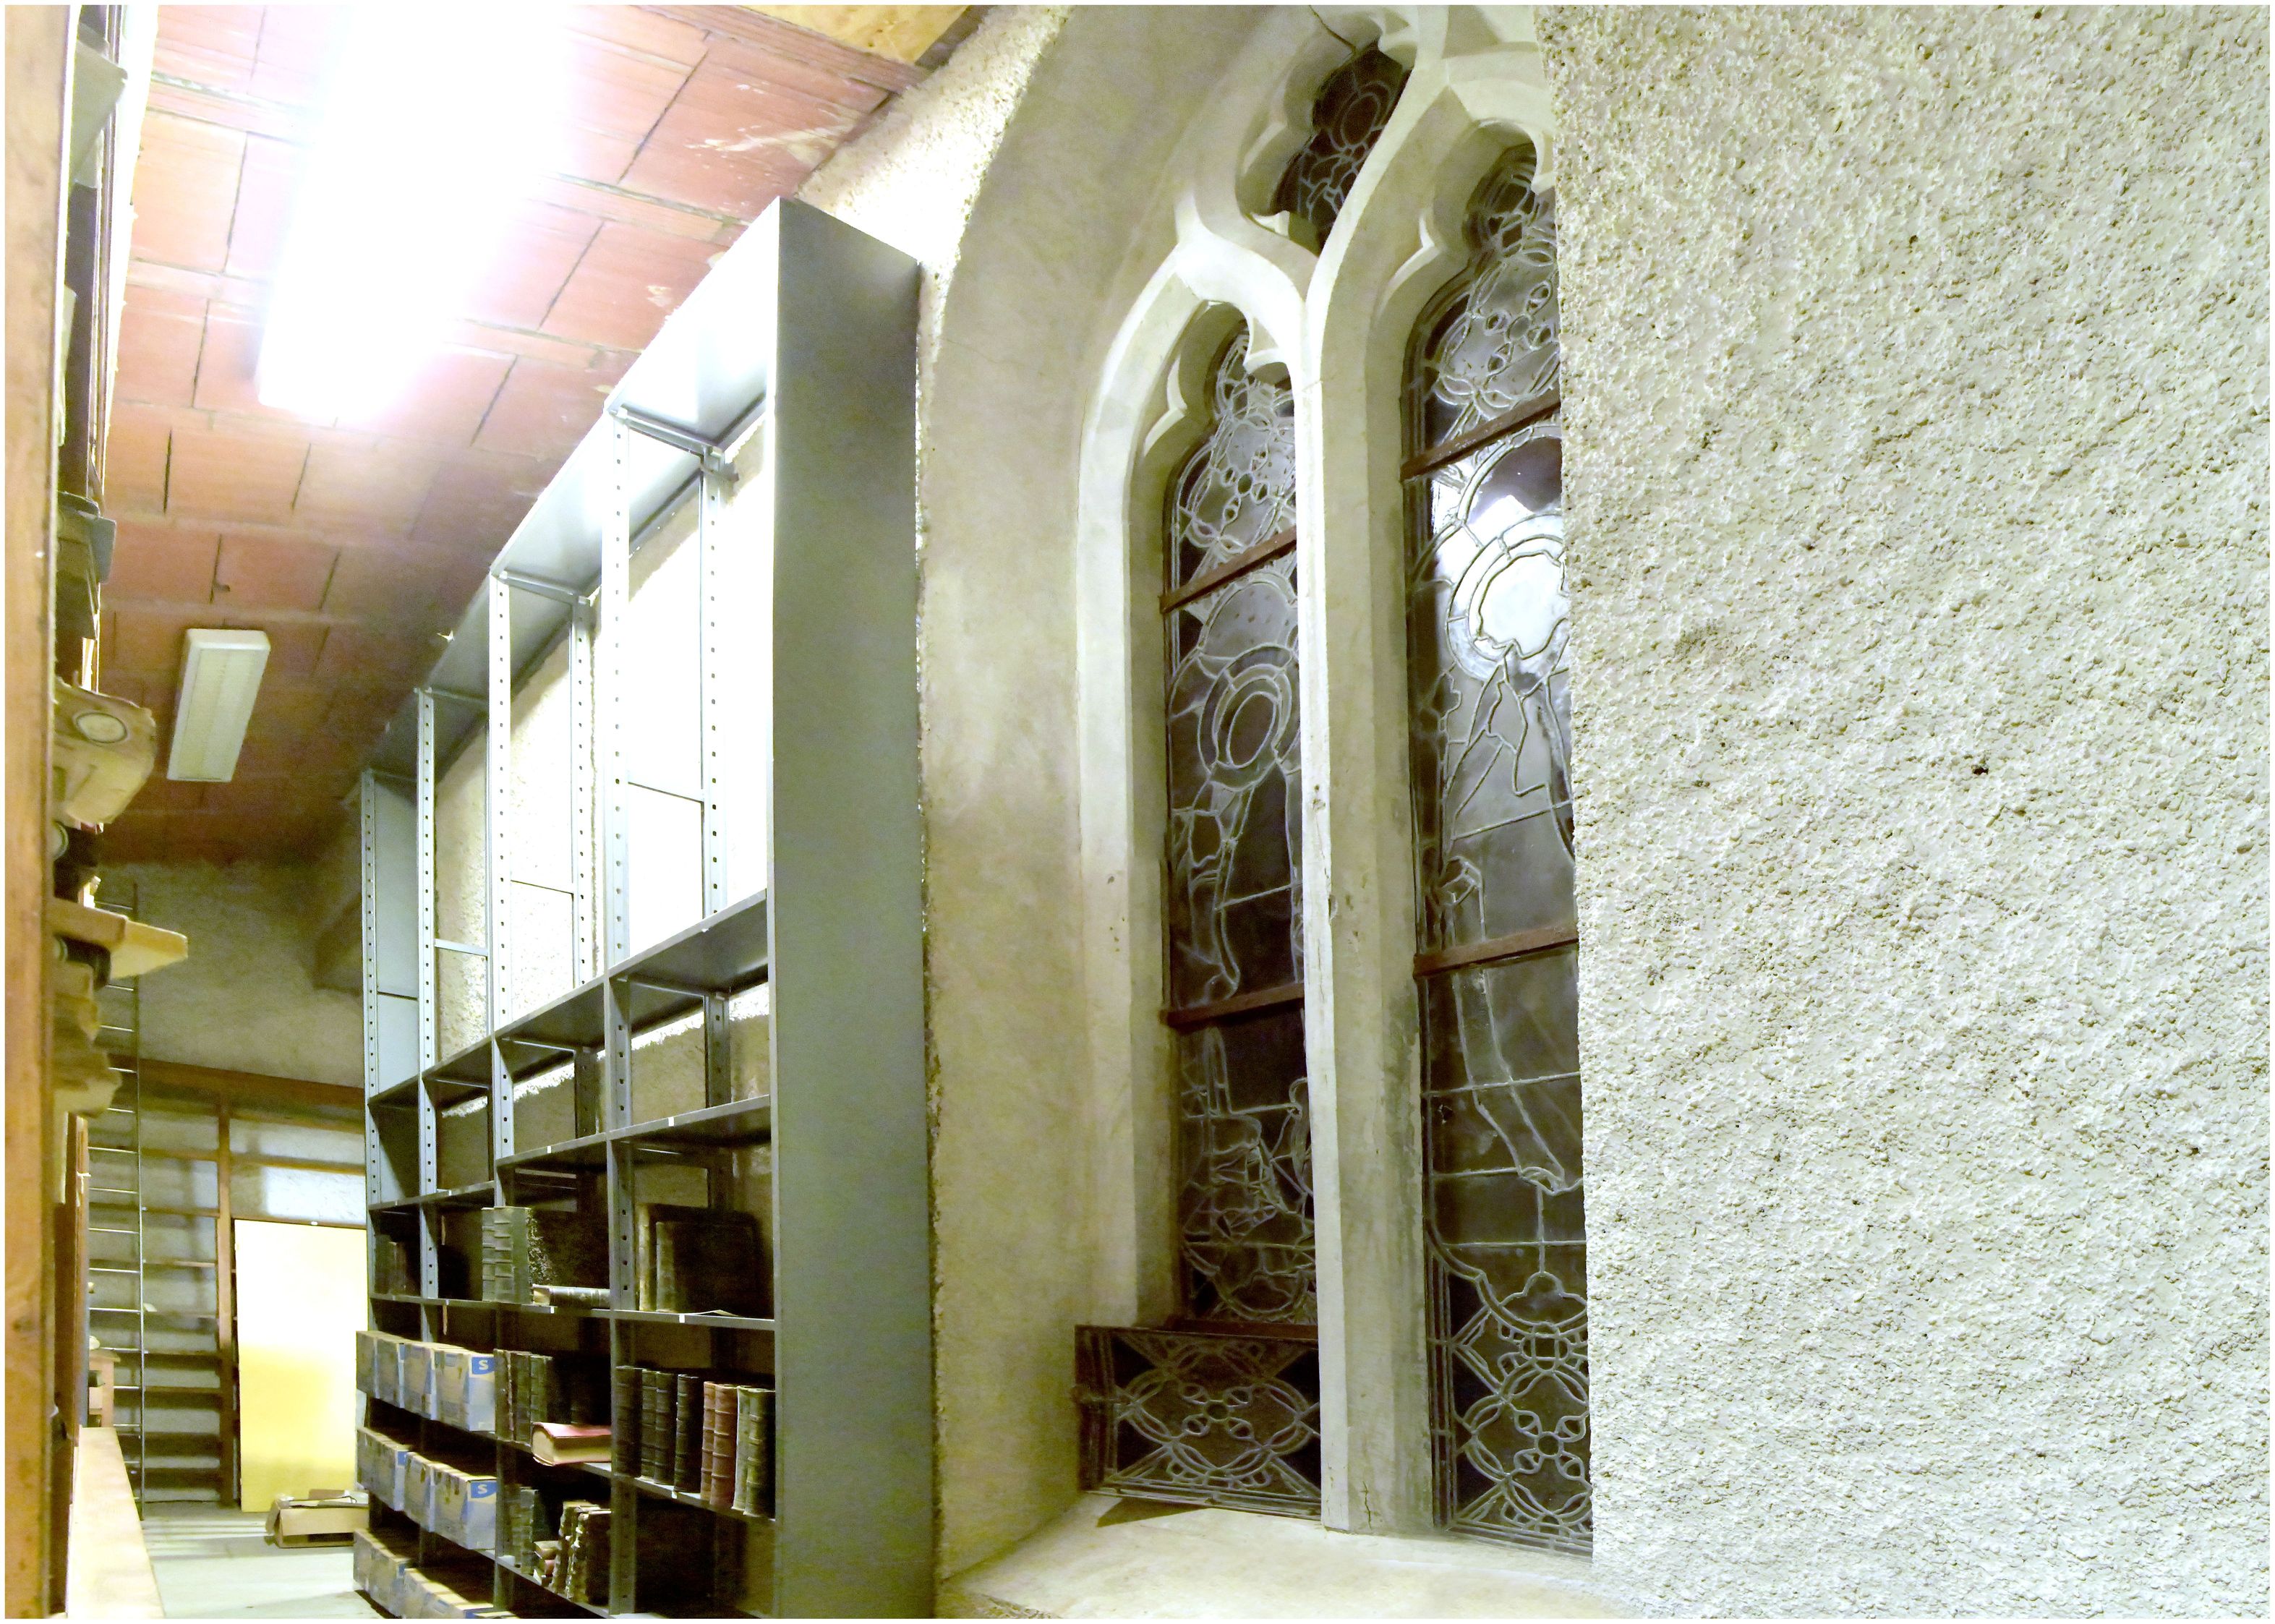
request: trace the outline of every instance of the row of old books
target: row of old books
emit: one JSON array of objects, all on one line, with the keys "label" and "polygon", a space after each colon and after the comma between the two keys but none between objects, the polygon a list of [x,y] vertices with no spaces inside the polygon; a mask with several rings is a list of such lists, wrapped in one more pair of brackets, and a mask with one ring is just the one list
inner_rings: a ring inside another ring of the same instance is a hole
[{"label": "row of old books", "polygon": [[557,1539],[557,1526],[545,1501],[534,1485],[526,1484],[501,1484],[496,1522],[497,1553],[525,1572],[533,1573],[536,1566],[536,1546],[539,1541]]},{"label": "row of old books", "polygon": [[770,1311],[770,1270],[756,1219],[746,1212],[645,1201],[635,1209],[634,1305],[643,1311],[763,1317]]},{"label": "row of old books", "polygon": [[497,1354],[495,1408],[497,1434],[524,1447],[533,1447],[533,1434],[540,1424],[560,1422],[580,1425],[606,1424],[608,1418],[605,1363],[598,1358],[504,1349]]},{"label": "row of old books", "polygon": [[505,1206],[480,1210],[480,1291],[484,1300],[524,1304],[537,1303],[535,1286],[605,1287],[608,1268],[605,1235],[598,1220],[576,1209]]},{"label": "row of old books", "polygon": [[596,1605],[607,1605],[609,1582],[609,1508],[593,1501],[574,1499],[563,1503],[558,1519],[559,1538],[535,1541],[530,1574],[536,1582],[573,1601]]},{"label": "row of old books", "polygon": [[704,1373],[624,1365],[615,1371],[614,1467],[723,1508],[754,1515],[764,1514],[772,1497],[772,1388],[708,1377]]}]

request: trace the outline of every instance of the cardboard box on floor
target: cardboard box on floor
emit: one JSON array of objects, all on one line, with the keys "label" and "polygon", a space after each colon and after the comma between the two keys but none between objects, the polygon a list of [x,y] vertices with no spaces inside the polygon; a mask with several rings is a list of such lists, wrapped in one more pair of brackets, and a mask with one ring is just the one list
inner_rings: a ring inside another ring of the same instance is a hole
[{"label": "cardboard box on floor", "polygon": [[277,1495],[264,1522],[266,1537],[270,1543],[282,1545],[322,1538],[346,1540],[368,1526],[368,1505],[363,1495],[339,1490],[303,1497]]}]

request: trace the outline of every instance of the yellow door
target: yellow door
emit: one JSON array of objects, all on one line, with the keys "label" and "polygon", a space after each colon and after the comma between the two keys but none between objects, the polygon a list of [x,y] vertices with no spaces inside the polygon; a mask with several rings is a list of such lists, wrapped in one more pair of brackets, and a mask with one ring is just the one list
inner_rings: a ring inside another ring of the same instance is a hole
[{"label": "yellow door", "polygon": [[355,1333],[366,1326],[365,1235],[363,1229],[241,1220],[234,1222],[241,1501],[246,1511],[266,1511],[276,1494],[346,1489],[354,1484]]}]

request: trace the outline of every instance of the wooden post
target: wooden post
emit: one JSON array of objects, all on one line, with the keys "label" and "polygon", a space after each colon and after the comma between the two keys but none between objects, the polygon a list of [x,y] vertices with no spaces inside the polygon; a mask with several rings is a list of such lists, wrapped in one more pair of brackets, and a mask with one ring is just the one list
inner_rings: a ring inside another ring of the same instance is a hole
[{"label": "wooden post", "polygon": [[52,1333],[54,1295],[49,1144],[56,1130],[50,1102],[48,946],[42,915],[50,878],[46,850],[52,631],[52,570],[57,291],[61,284],[71,37],[75,7],[10,6],[5,15],[6,453],[4,557],[0,559],[0,660],[4,660],[4,816],[0,816],[0,876],[4,876],[6,998],[4,1086],[5,1499],[9,1511],[0,1539],[0,1586],[9,1616],[48,1616],[62,1600],[49,1591],[47,1551],[55,1533],[46,1507],[52,1466]]}]

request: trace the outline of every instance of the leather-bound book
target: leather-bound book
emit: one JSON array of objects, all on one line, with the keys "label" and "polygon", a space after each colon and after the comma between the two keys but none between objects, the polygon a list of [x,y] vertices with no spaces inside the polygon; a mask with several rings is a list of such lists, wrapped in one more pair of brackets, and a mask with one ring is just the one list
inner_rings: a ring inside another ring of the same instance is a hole
[{"label": "leather-bound book", "polygon": [[701,1488],[701,1454],[703,1437],[703,1379],[692,1371],[677,1375],[677,1430],[671,1484],[684,1492],[699,1494]]},{"label": "leather-bound book", "polygon": [[752,1514],[763,1514],[767,1501],[768,1472],[767,1445],[772,1394],[768,1389],[747,1385],[737,1389],[732,1509]]},{"label": "leather-bound book", "polygon": [[672,1406],[676,1387],[673,1372],[645,1369],[639,1373],[643,1394],[643,1407],[639,1431],[639,1475],[655,1482],[669,1482],[675,1435],[672,1422]]},{"label": "leather-bound book", "polygon": [[621,1364],[613,1371],[611,1424],[613,1439],[611,1460],[612,1469],[634,1474],[639,1472],[639,1441],[640,1435],[641,1388],[639,1367]]},{"label": "leather-bound book", "polygon": [[707,1504],[722,1507],[731,1501],[733,1460],[732,1407],[735,1388],[729,1384],[708,1381],[705,1385],[705,1416],[700,1496]]}]

